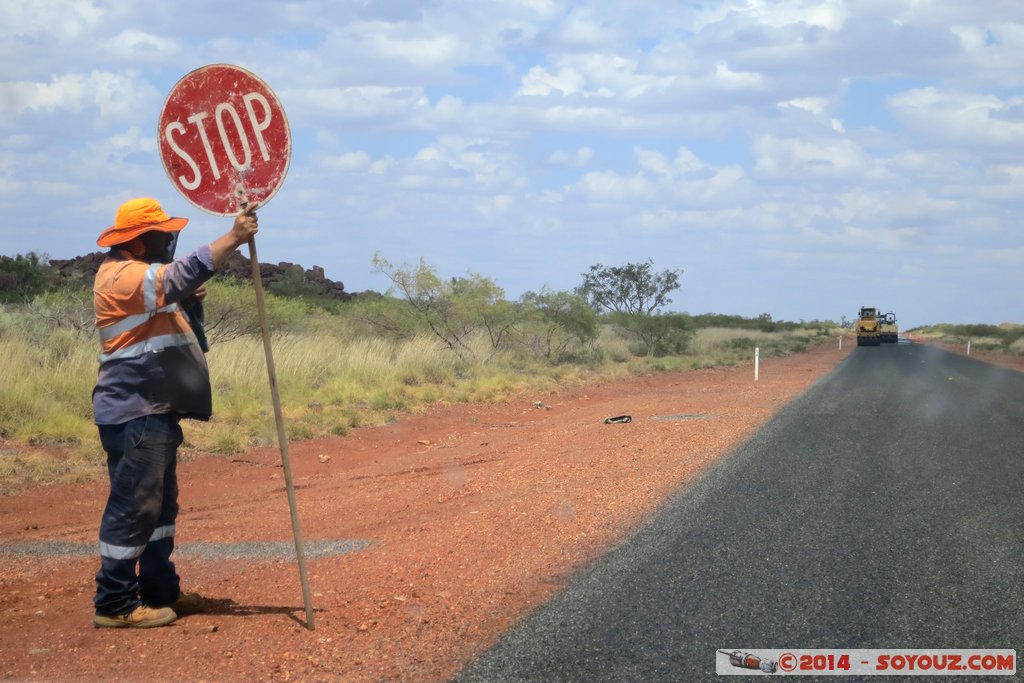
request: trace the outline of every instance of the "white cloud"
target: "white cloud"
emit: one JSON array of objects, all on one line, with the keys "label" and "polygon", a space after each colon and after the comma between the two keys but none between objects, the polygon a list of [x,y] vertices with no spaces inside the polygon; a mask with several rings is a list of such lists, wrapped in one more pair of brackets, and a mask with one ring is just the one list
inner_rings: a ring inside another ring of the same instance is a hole
[{"label": "white cloud", "polygon": [[502,193],[506,190],[524,186],[525,180],[521,174],[519,160],[502,144],[492,140],[465,138],[454,136],[446,136],[438,139],[435,145],[419,149],[413,160],[445,175],[472,180],[473,186],[491,188]]},{"label": "white cloud", "polygon": [[346,173],[367,171],[373,162],[370,155],[362,151],[356,151],[330,157],[324,160],[323,167],[329,171],[338,171]]},{"label": "white cloud", "polygon": [[177,41],[135,29],[126,29],[119,33],[110,40],[106,49],[123,61],[157,61],[166,60],[173,57],[179,53],[180,49]]},{"label": "white cloud", "polygon": [[[656,150],[635,148],[636,172],[630,175],[607,170],[589,172],[566,191],[574,196],[598,203],[616,203],[631,204],[641,200],[645,206],[673,207],[671,212],[678,211],[674,207],[683,206],[691,208],[723,208],[741,205],[749,194],[745,172],[737,166],[712,167],[702,162],[688,149],[680,148],[672,160]],[[650,215],[658,215],[657,211],[645,210]]]},{"label": "white cloud", "polygon": [[688,174],[702,171],[708,168],[706,164],[699,160],[694,153],[685,147],[681,147],[677,151],[673,164],[674,169],[677,173]]},{"label": "white cloud", "polygon": [[1012,146],[1019,150],[1024,148],[1024,96],[1017,96],[1005,100],[993,95],[944,91],[934,86],[908,91],[892,97],[887,101],[891,110],[916,135],[930,137],[943,144],[969,145],[981,145],[1001,148]]},{"label": "white cloud", "polygon": [[585,79],[580,72],[572,68],[564,68],[554,75],[539,65],[531,68],[523,78],[522,83],[516,94],[520,96],[547,96],[553,94],[570,95],[582,92],[585,85]]},{"label": "white cloud", "polygon": [[88,0],[5,0],[0,6],[0,36],[6,39],[13,39],[27,37],[50,39],[54,41],[61,42],[78,37],[98,26],[105,12]]},{"label": "white cloud", "polygon": [[122,132],[111,135],[100,146],[106,148],[119,155],[124,156],[137,152],[156,152],[156,140],[153,134],[145,134],[136,126]]},{"label": "white cloud", "polygon": [[[580,95],[586,97],[625,100],[634,100],[651,93],[663,92],[669,89],[676,80],[672,77],[659,76],[642,72],[637,60],[608,53],[563,54],[556,62],[554,72],[540,66],[532,67],[523,78],[516,95],[523,96]],[[720,74],[716,71],[714,78],[719,79],[724,83],[744,76],[730,73],[726,67]]]},{"label": "white cloud", "polygon": [[590,147],[584,146],[572,152],[559,151],[552,153],[547,160],[553,165],[577,168],[585,166],[594,158],[594,151]]},{"label": "white cloud", "polygon": [[644,129],[644,122],[619,108],[613,107],[556,105],[534,110],[522,111],[522,118],[534,125],[541,124],[555,129],[564,128],[576,129],[580,128],[614,130]]},{"label": "white cloud", "polygon": [[998,202],[1008,202],[1017,203],[1024,194],[1024,165],[992,165],[986,175],[986,182],[980,192],[985,199]]},{"label": "white cloud", "polygon": [[641,149],[635,149],[634,154],[637,160],[637,164],[641,173],[662,176],[671,176],[671,167],[667,160],[657,151]]},{"label": "white cloud", "polygon": [[827,109],[829,105],[829,99],[818,97],[810,97],[808,98],[797,98],[780,103],[779,107],[791,107],[809,112],[813,114],[823,114]]},{"label": "white cloud", "polygon": [[856,143],[850,140],[818,140],[783,138],[767,135],[755,141],[754,150],[756,155],[755,168],[758,175],[768,178],[786,178],[796,180],[823,176],[830,177],[850,177],[863,173],[867,164],[863,152]]},{"label": "white cloud", "polygon": [[402,33],[396,34],[395,25],[376,23],[358,27],[359,32],[364,38],[364,46],[369,49],[371,54],[379,58],[402,61],[422,67],[433,67],[451,64],[459,52],[462,43],[455,34],[429,35]]},{"label": "white cloud", "polygon": [[157,96],[155,88],[134,73],[119,74],[94,70],[87,74],[73,73],[54,76],[49,83],[20,81],[0,83],[0,111],[13,118],[21,116],[30,111],[58,112],[63,111],[77,113],[92,107],[98,108],[101,120],[125,120],[134,116],[141,106],[156,100]]},{"label": "white cloud", "polygon": [[293,90],[287,89],[281,91],[281,98],[291,119],[295,118],[295,114],[311,116],[330,116],[336,122],[340,120],[362,120],[370,122],[380,122],[417,116],[429,110],[430,102],[421,88],[369,86],[353,86],[353,87]]},{"label": "white cloud", "polygon": [[460,98],[453,96],[444,96],[437,101],[434,110],[435,118],[440,122],[461,123],[466,113],[466,107]]},{"label": "white cloud", "polygon": [[844,226],[840,231],[829,233],[813,229],[808,229],[804,232],[816,241],[845,245],[851,248],[860,248],[868,252],[877,249],[892,251],[911,246],[910,242],[914,242],[921,232],[914,228],[870,228],[854,225]]},{"label": "white cloud", "polygon": [[730,3],[735,9],[765,25],[776,27],[782,27],[797,23],[801,23],[834,31],[839,30],[850,15],[849,4],[846,0],[798,0],[787,2],[775,2],[771,0],[745,0],[740,2]]},{"label": "white cloud", "polygon": [[594,16],[594,12],[590,8],[584,7],[574,7],[569,12],[562,24],[555,32],[556,40],[569,46],[575,47],[602,48],[614,43],[616,39],[616,32],[608,23]]},{"label": "white cloud", "polygon": [[761,89],[764,85],[764,80],[762,75],[758,73],[745,71],[735,71],[726,62],[720,62],[715,66],[714,81],[715,85],[719,86],[723,89],[728,90],[754,90]]},{"label": "white cloud", "polygon": [[655,191],[653,184],[642,175],[625,176],[609,171],[595,171],[586,174],[575,186],[575,190],[582,193],[585,198],[598,203],[613,202],[629,202],[651,198]]}]

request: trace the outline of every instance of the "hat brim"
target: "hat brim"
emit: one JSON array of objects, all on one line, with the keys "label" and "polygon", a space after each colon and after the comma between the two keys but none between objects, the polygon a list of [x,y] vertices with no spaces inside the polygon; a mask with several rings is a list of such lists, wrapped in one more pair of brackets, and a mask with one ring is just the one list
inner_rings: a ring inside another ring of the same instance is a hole
[{"label": "hat brim", "polygon": [[139,225],[118,229],[114,226],[109,227],[101,234],[96,243],[101,247],[109,247],[128,242],[142,234],[149,231],[178,232],[183,229],[188,222],[187,218],[173,217],[165,221]]}]

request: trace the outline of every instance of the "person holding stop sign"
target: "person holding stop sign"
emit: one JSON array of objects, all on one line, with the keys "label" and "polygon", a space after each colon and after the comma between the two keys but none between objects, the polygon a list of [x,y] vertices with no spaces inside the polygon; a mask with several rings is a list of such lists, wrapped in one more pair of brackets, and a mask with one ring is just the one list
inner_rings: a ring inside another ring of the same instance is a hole
[{"label": "person holding stop sign", "polygon": [[183,439],[179,423],[182,418],[209,419],[213,408],[208,369],[198,337],[181,307],[205,297],[204,285],[238,247],[250,241],[259,229],[254,204],[238,213],[228,233],[181,258],[173,258],[177,236],[189,220],[169,217],[154,198],[138,198],[120,205],[114,223],[97,239],[97,245],[111,249],[95,277],[94,305],[101,346],[99,374],[92,398],[95,421],[107,459],[110,489],[99,532],[101,565],[96,577],[94,627],[158,627],[173,622],[182,613],[201,611],[205,601],[196,593],[183,593],[171,558],[178,509],[177,450]]}]

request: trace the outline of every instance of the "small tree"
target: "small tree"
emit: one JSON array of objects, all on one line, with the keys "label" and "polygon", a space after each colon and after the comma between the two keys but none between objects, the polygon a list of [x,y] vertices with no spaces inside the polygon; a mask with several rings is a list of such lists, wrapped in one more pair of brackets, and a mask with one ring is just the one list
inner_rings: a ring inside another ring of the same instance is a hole
[{"label": "small tree", "polygon": [[582,297],[570,292],[549,290],[545,287],[540,293],[528,292],[520,298],[529,323],[523,326],[522,338],[527,347],[534,353],[553,363],[560,362],[576,354],[598,336],[597,314]]},{"label": "small tree", "polygon": [[447,290],[453,303],[455,317],[459,318],[467,329],[478,328],[485,332],[489,340],[492,353],[506,347],[519,317],[519,310],[513,303],[504,299],[504,290],[493,281],[479,274],[472,273],[465,277],[455,277],[448,282]]},{"label": "small tree", "polygon": [[628,263],[622,266],[593,265],[588,273],[582,274],[583,282],[577,290],[597,311],[621,313],[632,315],[649,315],[658,309],[672,302],[668,295],[678,288],[681,270],[666,269],[660,273],[653,273],[653,260],[640,263]]},{"label": "small tree", "polygon": [[[374,268],[389,278],[395,287],[408,303],[415,318],[463,361],[476,356],[471,343],[476,332],[488,335],[491,357],[506,346],[518,316],[518,308],[505,300],[503,290],[491,280],[478,274],[454,278],[446,282],[439,277],[433,268],[421,260],[416,267],[393,265],[378,254],[373,259]],[[397,320],[396,330],[404,326]]]}]

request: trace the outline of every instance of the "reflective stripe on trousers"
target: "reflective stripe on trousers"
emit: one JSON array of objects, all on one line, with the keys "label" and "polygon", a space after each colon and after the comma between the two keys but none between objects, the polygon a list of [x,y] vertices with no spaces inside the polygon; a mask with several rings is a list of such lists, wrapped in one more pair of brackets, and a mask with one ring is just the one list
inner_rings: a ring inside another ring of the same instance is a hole
[{"label": "reflective stripe on trousers", "polygon": [[[120,560],[127,559],[135,559],[141,556],[145,549],[146,545],[128,547],[109,544],[101,541],[99,544],[100,555],[103,557]],[[157,528],[147,542],[148,543],[166,538],[174,537],[175,525],[171,524]]]}]

